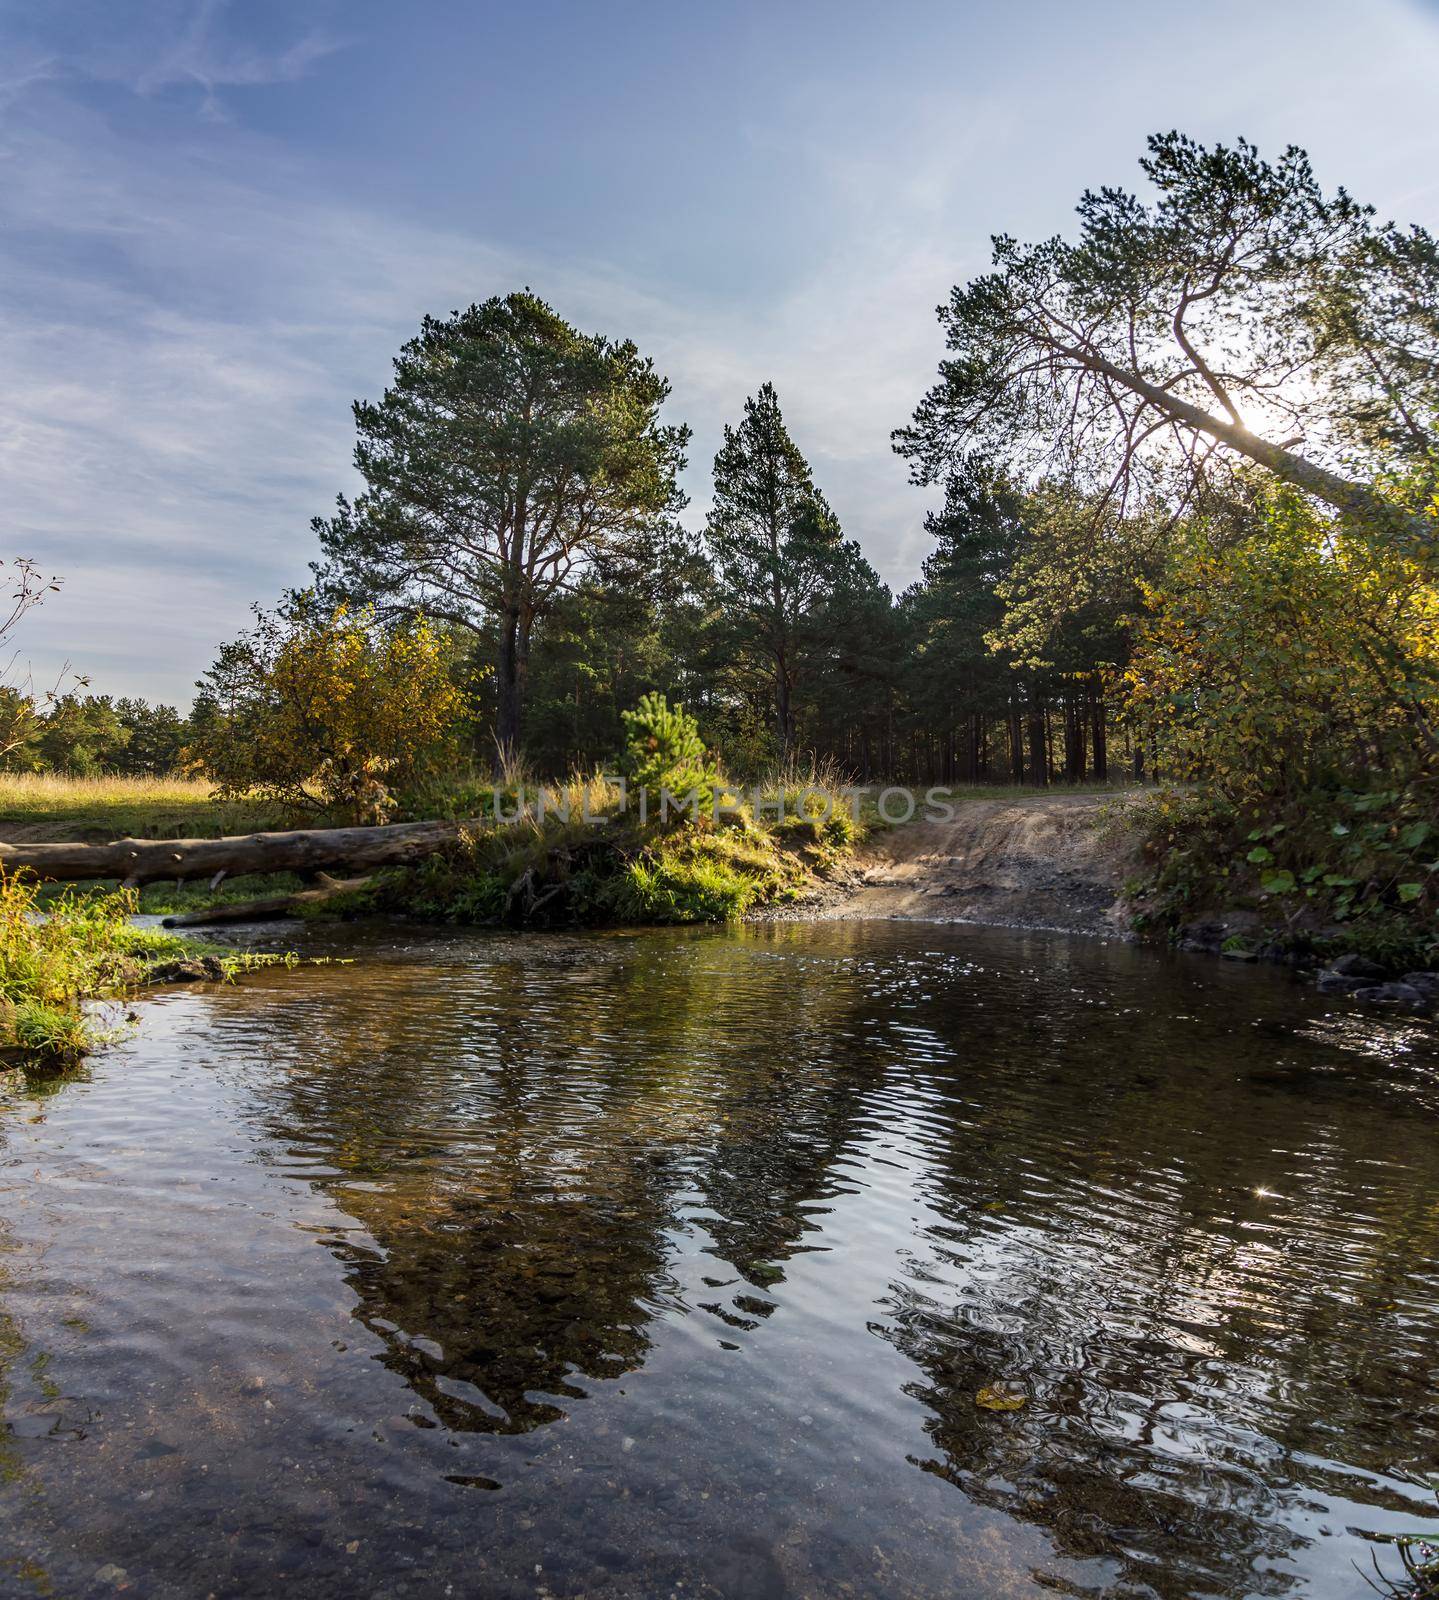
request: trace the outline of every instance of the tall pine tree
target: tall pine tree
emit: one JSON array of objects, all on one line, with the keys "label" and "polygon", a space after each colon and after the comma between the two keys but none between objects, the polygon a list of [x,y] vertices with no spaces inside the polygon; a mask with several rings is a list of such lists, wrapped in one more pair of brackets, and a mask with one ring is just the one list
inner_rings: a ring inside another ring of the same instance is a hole
[{"label": "tall pine tree", "polygon": [[513,753],[521,738],[531,640],[537,624],[615,546],[651,531],[685,503],[675,478],[683,466],[688,429],[658,421],[670,385],[632,343],[582,334],[527,290],[438,319],[429,317],[395,360],[393,383],[378,403],[356,402],[356,464],[367,486],[353,505],[341,498],[335,517],[315,522],[326,564],[318,573],[322,594],[375,602],[383,612],[414,610],[478,633],[495,630],[496,745]]},{"label": "tall pine tree", "polygon": [[809,465],[786,429],[774,386],[767,382],[746,404],[738,427],[727,427],[714,464],[714,499],[705,531],[737,649],[762,662],[772,696],[776,739],[783,757],[794,752],[798,734],[796,691],[819,642],[812,636],[819,620],[835,612],[828,602],[857,582],[867,567],[854,542],[844,540],[837,518],[814,483]]}]

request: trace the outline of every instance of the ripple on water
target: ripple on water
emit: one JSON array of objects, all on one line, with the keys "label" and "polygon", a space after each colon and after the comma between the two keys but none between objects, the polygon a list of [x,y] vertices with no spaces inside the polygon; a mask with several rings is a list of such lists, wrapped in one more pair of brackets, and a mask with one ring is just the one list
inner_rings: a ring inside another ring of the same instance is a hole
[{"label": "ripple on water", "polygon": [[[157,999],[135,1038],[52,1095],[10,1103],[0,1126],[0,1378],[9,1432],[1,1440],[0,1589],[88,1593],[105,1567],[142,1595],[248,1594],[723,1595],[1350,1595],[1369,1549],[1356,1531],[1406,1528],[1431,1509],[1397,1469],[1436,1465],[1436,1059],[1427,1027],[1339,1018],[1282,977],[1078,940],[976,929],[844,923],[640,937],[356,936],[355,961]],[[987,1411],[975,1397],[994,1386],[1024,1399],[1020,1410]]]}]

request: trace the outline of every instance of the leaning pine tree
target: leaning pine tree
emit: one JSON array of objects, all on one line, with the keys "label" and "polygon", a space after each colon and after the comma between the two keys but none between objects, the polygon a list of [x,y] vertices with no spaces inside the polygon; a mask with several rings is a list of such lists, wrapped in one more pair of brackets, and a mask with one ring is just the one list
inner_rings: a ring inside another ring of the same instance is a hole
[{"label": "leaning pine tree", "polygon": [[1245,141],[1208,147],[1173,132],[1152,138],[1141,166],[1153,193],[1149,201],[1115,186],[1088,192],[1080,199],[1078,237],[1028,243],[997,237],[992,271],[956,289],[940,312],[949,350],[936,384],[894,440],[920,482],[941,483],[969,458],[980,458],[1023,483],[1043,474],[1087,490],[1097,520],[1163,503],[1179,518],[1253,468],[1336,512],[1363,536],[1432,565],[1439,559],[1439,536],[1426,504],[1435,490],[1439,440],[1439,244],[1425,229],[1384,222],[1342,190],[1326,195],[1302,150],[1291,147],[1272,163]]}]

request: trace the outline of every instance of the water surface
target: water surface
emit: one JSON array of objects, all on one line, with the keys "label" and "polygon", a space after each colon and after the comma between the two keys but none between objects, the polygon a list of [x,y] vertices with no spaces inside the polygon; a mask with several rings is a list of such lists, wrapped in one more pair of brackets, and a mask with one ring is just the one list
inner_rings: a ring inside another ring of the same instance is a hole
[{"label": "water surface", "polygon": [[[1429,1025],[1339,1012],[1283,975],[1079,939],[950,926],[860,923],[578,937],[356,933],[355,960],[147,1001],[138,1033],[51,1094],[16,1093],[0,1109],[0,1585],[4,1595],[455,1596],[1356,1596],[1377,1534],[1439,1519],[1406,1472],[1439,1467],[1439,1057]],[[975,1401],[994,1385],[1025,1403],[1002,1413]]]}]

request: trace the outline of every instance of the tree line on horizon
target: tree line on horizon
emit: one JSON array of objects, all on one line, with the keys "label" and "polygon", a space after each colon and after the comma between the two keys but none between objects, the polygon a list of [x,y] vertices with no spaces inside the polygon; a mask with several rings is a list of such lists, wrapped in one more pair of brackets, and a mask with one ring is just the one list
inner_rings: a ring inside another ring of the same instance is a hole
[{"label": "tree line on horizon", "polygon": [[[726,433],[715,463],[713,510],[699,534],[666,515],[591,544],[578,576],[533,584],[521,627],[453,588],[412,596],[361,563],[374,560],[374,546],[357,538],[349,505],[319,529],[331,564],[318,568],[316,585],[227,647],[200,684],[192,713],[138,699],[68,692],[36,713],[5,759],[10,770],[156,775],[203,764],[208,731],[253,684],[262,636],[280,624],[365,609],[383,629],[423,615],[440,634],[451,674],[467,690],[461,746],[483,764],[493,755],[502,726],[532,768],[549,776],[600,765],[620,747],[624,712],[652,690],[688,707],[733,771],[751,775],[804,757],[863,781],[881,776],[940,783],[1106,781],[1114,714],[1105,692],[1123,663],[1122,591],[1067,618],[1046,660],[1003,638],[1005,584],[1013,581],[1051,500],[975,474],[952,477],[944,507],[925,519],[933,547],[918,582],[895,597],[838,522],[784,421],[775,387],[765,382]],[[574,333],[527,295],[524,316],[543,315],[563,337]],[[1135,741],[1122,732],[1126,760],[1143,768]]]},{"label": "tree line on horizon", "polygon": [[[896,598],[840,525],[785,423],[774,385],[765,382],[725,433],[714,466],[713,506],[701,533],[684,528],[675,514],[685,503],[675,484],[689,433],[654,420],[668,387],[628,347],[583,337],[527,291],[427,324],[396,365],[402,380],[377,407],[358,402],[359,462],[377,494],[315,523],[324,553],[313,590],[292,597],[220,653],[188,715],[137,699],[69,692],[37,711],[5,757],[9,769],[140,775],[206,766],[205,750],[239,698],[252,691],[277,627],[364,610],[381,629],[423,617],[442,634],[451,674],[467,690],[462,744],[483,763],[499,749],[550,776],[603,763],[621,744],[624,711],[652,690],[688,707],[734,772],[751,775],[805,757],[865,782],[879,775],[928,782],[1106,780],[1113,713],[1104,692],[1122,662],[1121,593],[1068,619],[1049,661],[1008,652],[998,631],[1007,613],[1002,595],[1054,500],[975,473],[951,475],[945,506],[925,520],[934,546],[919,581]],[[473,390],[477,359],[506,363],[522,352],[563,420],[521,426],[485,392],[486,423],[516,436],[462,455],[434,424],[435,347],[448,351],[439,369]],[[511,485],[494,509],[490,545],[454,536],[452,505],[477,503],[515,450],[530,450],[528,523]],[[412,507],[382,496],[423,491],[431,511],[416,530]],[[464,460],[464,484],[439,465],[442,456]],[[578,528],[564,530],[559,509],[569,497]],[[592,507],[583,500],[595,478],[605,480]]]}]

